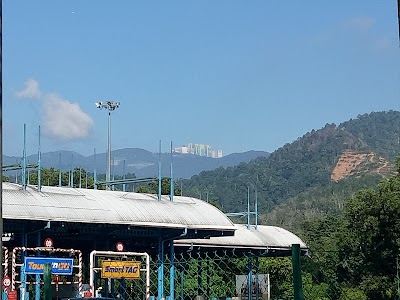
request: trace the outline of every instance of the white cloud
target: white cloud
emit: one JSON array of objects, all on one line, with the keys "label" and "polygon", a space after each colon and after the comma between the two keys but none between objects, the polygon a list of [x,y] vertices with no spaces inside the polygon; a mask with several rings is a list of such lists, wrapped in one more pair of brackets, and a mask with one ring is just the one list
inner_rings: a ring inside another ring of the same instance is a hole
[{"label": "white cloud", "polygon": [[361,16],[363,17],[355,17],[349,20],[348,23],[351,27],[357,30],[363,31],[367,31],[371,29],[373,26],[375,22],[375,19],[371,17],[365,16]]},{"label": "white cloud", "polygon": [[47,136],[58,139],[70,141],[78,139],[82,139],[88,137],[93,126],[93,120],[88,114],[83,111],[78,103],[72,103],[53,93],[42,93],[39,88],[39,82],[33,79],[30,79],[25,82],[25,88],[15,94],[19,98],[31,98],[39,100],[41,104],[42,121],[44,132]]},{"label": "white cloud", "polygon": [[43,109],[43,116],[44,130],[49,136],[65,140],[81,139],[88,136],[93,125],[93,121],[91,117],[80,109],[79,104],[70,102],[62,98],[56,94],[47,94],[45,98]]},{"label": "white cloud", "polygon": [[41,92],[39,88],[39,82],[33,79],[27,79],[24,84],[24,88],[21,90],[16,92],[16,96],[19,98],[26,98],[39,99],[41,96]]}]

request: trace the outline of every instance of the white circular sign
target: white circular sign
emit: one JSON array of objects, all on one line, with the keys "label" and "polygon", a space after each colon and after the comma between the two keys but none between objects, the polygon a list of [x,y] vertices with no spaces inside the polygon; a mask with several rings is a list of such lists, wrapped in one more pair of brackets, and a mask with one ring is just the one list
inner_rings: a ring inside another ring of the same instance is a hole
[{"label": "white circular sign", "polygon": [[47,248],[52,248],[53,246],[53,240],[50,238],[46,238],[44,242],[44,246]]},{"label": "white circular sign", "polygon": [[2,280],[2,283],[3,287],[7,288],[11,286],[11,281],[10,277],[6,276],[4,276]]},{"label": "white circular sign", "polygon": [[118,252],[122,252],[124,250],[124,246],[122,242],[118,242],[116,245],[116,249]]}]

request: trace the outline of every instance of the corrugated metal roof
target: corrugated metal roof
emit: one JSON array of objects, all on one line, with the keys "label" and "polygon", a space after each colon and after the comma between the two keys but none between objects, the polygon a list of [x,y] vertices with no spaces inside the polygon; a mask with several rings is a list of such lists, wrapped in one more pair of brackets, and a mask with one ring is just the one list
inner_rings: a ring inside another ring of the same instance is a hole
[{"label": "corrugated metal roof", "polygon": [[280,227],[270,226],[258,225],[256,230],[254,225],[248,229],[246,225],[240,224],[235,224],[236,230],[234,236],[218,237],[212,237],[208,239],[183,239],[174,241],[175,246],[182,246],[191,247],[198,246],[202,247],[231,249],[235,248],[250,249],[266,250],[273,249],[290,249],[293,244],[300,244],[300,248],[305,249],[307,248],[304,242],[294,234]]},{"label": "corrugated metal roof", "polygon": [[28,187],[24,191],[20,185],[3,182],[3,219],[10,219],[54,221],[114,224],[125,224],[133,226],[143,226],[196,229],[223,230],[235,231],[233,223],[218,209],[204,201],[188,197],[175,196],[173,202],[169,201],[169,196],[163,196],[160,202],[155,195],[126,192],[43,186],[41,192],[37,191],[36,187]]}]

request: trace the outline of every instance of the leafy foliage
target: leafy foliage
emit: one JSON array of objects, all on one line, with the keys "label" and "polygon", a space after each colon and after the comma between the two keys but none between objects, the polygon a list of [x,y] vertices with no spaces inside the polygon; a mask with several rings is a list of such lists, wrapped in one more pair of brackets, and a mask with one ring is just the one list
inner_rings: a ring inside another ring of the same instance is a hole
[{"label": "leafy foliage", "polygon": [[[158,180],[153,180],[147,184],[141,185],[136,189],[136,192],[141,193],[146,193],[157,194],[158,192]],[[161,194],[164,195],[170,195],[171,187],[171,180],[168,178],[162,178],[161,183]],[[174,185],[174,196],[181,195],[181,191],[179,187],[176,185]]]},{"label": "leafy foliage", "polygon": [[399,295],[397,289],[397,273],[398,269],[397,262],[400,252],[400,174],[382,181],[374,188],[363,189],[358,192],[345,203],[344,214],[336,217],[330,216],[303,223],[303,237],[312,250],[310,259],[304,259],[304,271],[311,274],[316,282],[329,284],[328,294],[334,299],[397,299]]}]

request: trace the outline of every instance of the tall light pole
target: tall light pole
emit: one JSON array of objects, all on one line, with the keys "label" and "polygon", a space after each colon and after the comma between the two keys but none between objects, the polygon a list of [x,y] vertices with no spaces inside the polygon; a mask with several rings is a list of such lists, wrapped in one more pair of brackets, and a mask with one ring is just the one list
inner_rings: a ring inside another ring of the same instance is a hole
[{"label": "tall light pole", "polygon": [[108,139],[107,158],[107,162],[106,183],[107,181],[106,188],[108,190],[110,190],[110,184],[109,184],[111,176],[111,124],[111,112],[113,111],[120,106],[120,102],[106,101],[95,102],[97,108],[102,109],[104,109],[103,108],[108,110]]}]

